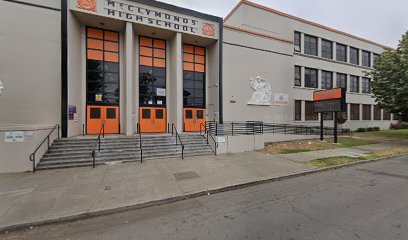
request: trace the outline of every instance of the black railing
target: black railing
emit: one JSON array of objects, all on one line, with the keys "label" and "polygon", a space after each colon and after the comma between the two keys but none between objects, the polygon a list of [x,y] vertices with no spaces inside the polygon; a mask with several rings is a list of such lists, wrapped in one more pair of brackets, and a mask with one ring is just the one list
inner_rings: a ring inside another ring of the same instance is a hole
[{"label": "black railing", "polygon": [[103,123],[99,132],[98,137],[92,151],[93,168],[97,167],[96,166],[96,147],[98,147],[98,152],[102,151],[101,150],[101,134],[104,139],[105,137],[105,126]]},{"label": "black railing", "polygon": [[182,142],[180,135],[178,133],[176,128],[174,124],[172,124],[172,135],[173,137],[175,133],[176,139],[176,147],[178,146],[178,142],[179,140],[181,147],[182,145],[182,159],[184,159],[184,151],[185,147],[183,143]]},{"label": "black railing", "polygon": [[[31,161],[32,161],[33,168],[33,172],[37,171],[36,170],[36,154],[46,141],[47,141],[47,148],[46,153],[50,147],[51,141],[50,142],[50,137],[55,130],[57,129],[57,136],[59,140],[60,138],[60,125],[58,124],[52,128],[50,132],[38,146],[34,151],[34,152],[30,154],[29,159]],[[42,130],[47,130],[45,129],[39,129]]]},{"label": "black railing", "polygon": [[142,138],[142,134],[140,129],[140,125],[138,122],[137,127],[137,132],[139,136],[139,143],[140,153],[141,163],[143,163],[143,151]]},{"label": "black railing", "polygon": [[[267,133],[280,134],[307,135],[319,135],[321,130],[319,126],[312,126],[300,125],[288,124],[266,123],[259,121],[235,122],[224,122],[223,124],[213,121],[207,121],[205,128],[206,130],[210,131],[211,134],[216,136],[221,135],[229,136],[240,135],[259,135]],[[333,127],[323,127],[323,135],[334,135],[334,131],[335,131]],[[351,133],[350,129],[345,129],[341,128],[337,130],[339,135],[348,135]]]},{"label": "black railing", "polygon": [[206,140],[208,145],[210,145],[209,142],[209,138],[210,136],[214,143],[214,151],[216,156],[217,154],[218,143],[215,139],[207,127],[202,123],[200,123],[200,135],[202,135],[202,129],[204,129],[204,135],[206,135]]}]

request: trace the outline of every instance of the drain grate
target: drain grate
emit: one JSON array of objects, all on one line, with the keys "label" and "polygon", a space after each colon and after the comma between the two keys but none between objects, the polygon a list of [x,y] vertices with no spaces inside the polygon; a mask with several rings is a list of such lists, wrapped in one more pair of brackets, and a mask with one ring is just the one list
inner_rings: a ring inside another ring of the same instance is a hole
[{"label": "drain grate", "polygon": [[189,171],[191,172],[185,172],[177,173],[173,174],[174,178],[178,181],[180,181],[190,179],[199,178],[200,176],[195,172]]}]

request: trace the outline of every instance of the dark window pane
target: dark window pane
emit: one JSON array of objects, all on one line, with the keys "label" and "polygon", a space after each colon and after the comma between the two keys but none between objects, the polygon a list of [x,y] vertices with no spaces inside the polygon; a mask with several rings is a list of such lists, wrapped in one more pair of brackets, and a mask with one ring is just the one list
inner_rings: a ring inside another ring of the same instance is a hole
[{"label": "dark window pane", "polygon": [[184,88],[194,88],[194,81],[190,80],[184,80]]},{"label": "dark window pane", "polygon": [[142,119],[151,119],[151,110],[149,109],[142,109]]},{"label": "dark window pane", "polygon": [[154,75],[153,74],[153,67],[144,66],[140,66],[139,70],[139,74],[143,76],[149,75],[148,76]]},{"label": "dark window pane", "polygon": [[155,112],[155,118],[158,119],[164,119],[164,113],[163,109],[156,109]]},{"label": "dark window pane", "polygon": [[94,83],[88,82],[88,87],[87,91],[93,93],[103,93],[104,85],[103,83]]},{"label": "dark window pane", "polygon": [[350,63],[354,64],[359,65],[359,49],[353,48],[351,46],[350,51]]},{"label": "dark window pane", "polygon": [[101,72],[96,72],[88,71],[87,76],[87,80],[90,81],[103,81],[104,77],[104,74]]},{"label": "dark window pane", "polygon": [[107,119],[116,119],[116,108],[107,108]]},{"label": "dark window pane", "polygon": [[186,119],[193,119],[193,111],[191,110],[187,110],[185,111],[186,115],[186,117],[185,115]]},{"label": "dark window pane", "polygon": [[336,46],[336,57],[337,61],[347,62],[347,46],[342,44],[337,43]]},{"label": "dark window pane", "polygon": [[302,101],[298,100],[295,100],[295,121],[301,121],[302,113]]},{"label": "dark window pane", "polygon": [[317,38],[313,36],[305,35],[304,50],[305,54],[307,54],[317,56]]},{"label": "dark window pane", "polygon": [[337,76],[337,87],[339,88],[343,88],[347,90],[347,75],[345,74],[338,73]]},{"label": "dark window pane", "polygon": [[294,35],[294,44],[295,48],[294,50],[298,52],[302,51],[301,50],[301,33],[299,32],[295,32]]},{"label": "dark window pane", "polygon": [[318,113],[314,113],[314,105],[313,101],[306,101],[305,104],[305,120],[308,121],[314,121],[318,120]]},{"label": "dark window pane", "polygon": [[111,72],[118,73],[119,71],[119,63],[105,62],[105,69],[103,69],[107,72]]},{"label": "dark window pane", "polygon": [[194,98],[194,106],[199,107],[203,107],[204,105],[204,99],[202,98]]},{"label": "dark window pane", "polygon": [[202,94],[204,93],[204,89],[203,91],[204,86],[204,82],[200,81],[195,81],[194,84],[194,88],[200,90],[201,90]]},{"label": "dark window pane", "polygon": [[90,118],[93,119],[100,119],[101,117],[101,109],[99,108],[90,108]]},{"label": "dark window pane", "polygon": [[299,66],[295,66],[295,75],[294,86],[299,86],[300,88],[301,84],[301,67]]},{"label": "dark window pane", "polygon": [[325,58],[332,59],[333,57],[333,43],[330,41],[322,39],[322,57]]},{"label": "dark window pane", "polygon": [[183,71],[184,80],[185,79],[193,80],[194,78],[194,72],[188,71]]},{"label": "dark window pane", "polygon": [[193,90],[191,89],[184,89],[183,92],[183,96],[192,96],[193,92]]},{"label": "dark window pane", "polygon": [[196,72],[194,74],[194,79],[197,81],[204,81],[204,75],[206,74],[202,73]]},{"label": "dark window pane", "polygon": [[164,68],[159,68],[155,67],[154,69],[153,67],[153,75],[156,77],[165,77],[166,75],[166,69]]},{"label": "dark window pane", "polygon": [[197,110],[197,119],[204,119],[204,111],[202,110]]},{"label": "dark window pane", "polygon": [[116,83],[105,83],[104,90],[105,93],[112,93],[119,94],[119,85]]},{"label": "dark window pane", "polygon": [[315,69],[306,68],[305,71],[305,87],[313,88],[317,88],[318,87],[317,76],[317,70]]},{"label": "dark window pane", "polygon": [[367,67],[371,67],[371,53],[367,51],[363,51],[362,56],[362,60],[363,66]]},{"label": "dark window pane", "polygon": [[90,70],[94,70],[103,71],[103,61],[91,60],[87,60],[87,69]]},{"label": "dark window pane", "polygon": [[119,83],[119,74],[113,73],[106,73],[105,76],[104,81],[107,82]]}]

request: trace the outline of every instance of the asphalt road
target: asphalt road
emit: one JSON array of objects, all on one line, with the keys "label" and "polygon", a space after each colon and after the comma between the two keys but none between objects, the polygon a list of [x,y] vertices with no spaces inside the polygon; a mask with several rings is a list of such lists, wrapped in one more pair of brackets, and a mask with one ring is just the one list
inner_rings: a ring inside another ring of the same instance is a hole
[{"label": "asphalt road", "polygon": [[326,240],[337,239],[376,239],[380,240],[395,239],[408,239],[408,156],[399,158],[286,180],[198,198],[170,204],[79,221],[24,230],[0,235],[0,239],[42,239],[105,239],[109,240],[140,239],[144,240],[157,239],[275,239],[322,239]]}]

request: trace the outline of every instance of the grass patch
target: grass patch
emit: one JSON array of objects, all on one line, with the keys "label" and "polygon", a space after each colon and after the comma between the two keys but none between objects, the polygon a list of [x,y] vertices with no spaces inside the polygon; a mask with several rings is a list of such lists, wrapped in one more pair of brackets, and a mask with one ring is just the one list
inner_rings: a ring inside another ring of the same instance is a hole
[{"label": "grass patch", "polygon": [[287,154],[304,152],[324,150],[328,149],[345,148],[373,144],[378,143],[377,141],[364,139],[344,138],[339,138],[339,144],[333,144],[331,139],[326,142],[322,142],[318,140],[307,140],[273,144],[266,147],[263,151],[270,154]]},{"label": "grass patch", "polygon": [[395,156],[408,153],[408,147],[403,147],[401,148],[395,148],[379,151],[372,152],[366,155],[368,155],[369,156],[354,158],[345,156],[341,156],[324,158],[315,159],[307,162],[305,164],[311,167],[318,168],[322,168],[341,165],[360,161],[373,160],[377,160],[381,158]]},{"label": "grass patch", "polygon": [[390,130],[374,132],[357,132],[353,133],[353,136],[357,136],[360,137],[377,139],[390,140],[403,140],[407,139],[408,141],[408,129],[405,129],[401,130]]}]

